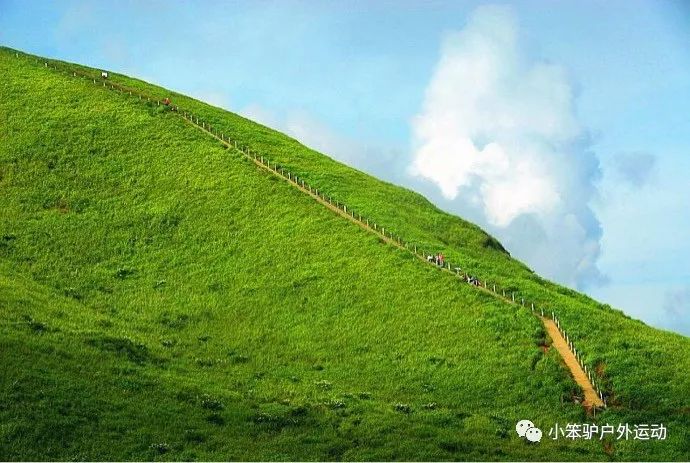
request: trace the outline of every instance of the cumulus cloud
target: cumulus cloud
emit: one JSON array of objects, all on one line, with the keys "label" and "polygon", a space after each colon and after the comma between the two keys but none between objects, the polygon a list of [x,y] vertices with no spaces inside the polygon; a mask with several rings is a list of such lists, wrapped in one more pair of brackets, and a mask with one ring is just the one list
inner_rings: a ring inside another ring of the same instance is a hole
[{"label": "cumulus cloud", "polygon": [[619,177],[629,185],[636,188],[640,188],[647,184],[651,177],[656,167],[657,159],[655,155],[645,152],[631,152],[627,153],[620,153],[614,157],[614,166]]},{"label": "cumulus cloud", "polygon": [[575,93],[564,68],[555,64],[530,59],[521,47],[518,23],[511,9],[502,7],[479,7],[471,16],[465,28],[446,37],[441,49],[441,56],[426,91],[422,111],[413,119],[414,151],[409,173],[434,183],[446,200],[451,201],[461,213],[465,210],[481,211],[480,222],[501,238],[516,256],[529,262],[536,270],[562,282],[582,288],[605,281],[597,266],[600,250],[601,227],[589,204],[597,192],[596,183],[600,175],[599,161],[590,148],[589,135],[575,116]]},{"label": "cumulus cloud", "polygon": [[690,286],[679,290],[667,292],[663,308],[670,322],[669,327],[676,331],[690,335]]}]

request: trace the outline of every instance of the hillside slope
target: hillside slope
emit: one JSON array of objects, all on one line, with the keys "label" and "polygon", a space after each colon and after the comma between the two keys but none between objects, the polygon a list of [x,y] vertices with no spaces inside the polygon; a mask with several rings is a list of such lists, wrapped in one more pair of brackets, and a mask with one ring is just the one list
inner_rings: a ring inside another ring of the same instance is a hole
[{"label": "hillside slope", "polygon": [[[169,112],[62,75],[7,49],[0,53],[0,235],[0,298],[3,365],[8,365],[0,383],[0,459],[510,459],[608,459],[601,442],[549,440],[530,446],[513,435],[514,422],[528,417],[547,431],[555,423],[586,421],[584,410],[570,399],[579,392],[554,350],[543,351],[544,330],[535,318],[417,262],[412,256],[388,246],[246,161]],[[647,327],[574,292],[543,281],[505,253],[495,241],[475,226],[438,210],[420,196],[343,166],[283,135],[224,111],[173,93],[173,99],[240,140],[422,247],[439,250],[476,273],[555,309],[607,387],[612,407],[597,417],[597,422],[665,423],[670,433],[664,442],[617,441],[605,450],[618,459],[689,459],[689,339]],[[171,92],[122,76],[112,76],[113,80],[162,98]]]}]

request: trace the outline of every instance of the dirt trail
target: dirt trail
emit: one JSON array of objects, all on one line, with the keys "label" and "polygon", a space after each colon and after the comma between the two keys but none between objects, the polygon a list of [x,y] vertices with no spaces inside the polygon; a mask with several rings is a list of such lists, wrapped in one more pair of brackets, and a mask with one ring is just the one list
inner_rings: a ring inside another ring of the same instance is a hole
[{"label": "dirt trail", "polygon": [[566,341],[563,337],[554,321],[548,318],[539,316],[552,340],[552,345],[560,354],[578,385],[583,389],[584,395],[584,400],[583,404],[587,407],[603,407],[604,403],[597,394],[587,375],[578,362],[575,356],[571,351]]},{"label": "dirt trail", "polygon": [[[579,364],[576,357],[571,351],[566,341],[563,337],[554,321],[543,316],[539,316],[552,340],[552,345],[559,353],[563,359],[566,366],[579,386],[583,389],[584,395],[583,405],[588,408],[595,407],[603,407],[604,403],[597,394],[587,375]],[[374,234],[387,243],[404,250],[410,250],[396,240],[385,235],[379,230],[374,228],[363,222],[356,216],[346,212],[334,205],[321,193],[316,190],[303,186],[297,181],[287,178],[280,172],[264,164],[260,160],[243,153],[259,167],[286,181],[324,206],[362,228]],[[232,144],[224,140],[205,128],[198,125],[192,121],[185,119],[190,124],[215,138],[229,148],[235,148]],[[516,302],[495,293],[488,289],[478,285],[477,288],[507,303],[516,305]],[[440,266],[440,270],[456,275],[452,270]],[[421,260],[426,263],[424,257],[416,255]]]}]

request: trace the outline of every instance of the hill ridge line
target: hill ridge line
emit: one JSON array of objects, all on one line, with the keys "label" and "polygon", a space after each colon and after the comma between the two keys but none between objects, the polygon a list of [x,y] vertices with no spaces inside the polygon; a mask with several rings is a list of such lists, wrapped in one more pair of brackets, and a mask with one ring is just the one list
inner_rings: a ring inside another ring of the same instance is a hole
[{"label": "hill ridge line", "polygon": [[[449,273],[508,304],[526,307],[525,298],[516,299],[515,292],[510,292],[509,298],[504,290],[498,292],[494,283],[490,287],[486,281],[481,281],[448,262],[446,266],[440,266],[427,260],[425,251],[418,251],[417,246],[406,242],[396,235],[359,214],[355,215],[354,210],[335,200],[277,164],[251,150],[248,146],[238,145],[237,140],[232,140],[193,114],[166,101],[155,98],[133,89],[63,66],[58,66],[54,60],[39,59],[32,55],[20,53],[30,59],[34,59],[36,63],[44,63],[44,67],[64,72],[73,77],[91,80],[95,86],[137,97],[142,101],[167,106],[172,112],[176,113],[193,126],[218,140],[227,148],[234,149],[260,167],[283,179],[321,204],[369,232],[375,234],[385,242],[410,253],[429,265],[433,265],[442,271]],[[534,304],[530,303],[532,313],[540,319],[552,341],[552,345],[558,351],[576,383],[582,388],[584,395],[583,405],[588,409],[607,408],[606,398],[595,380],[591,370],[584,362],[582,356],[573,345],[572,341],[561,325],[554,311],[549,314],[544,308],[536,310]],[[12,51],[18,59],[20,52],[5,48]]]}]

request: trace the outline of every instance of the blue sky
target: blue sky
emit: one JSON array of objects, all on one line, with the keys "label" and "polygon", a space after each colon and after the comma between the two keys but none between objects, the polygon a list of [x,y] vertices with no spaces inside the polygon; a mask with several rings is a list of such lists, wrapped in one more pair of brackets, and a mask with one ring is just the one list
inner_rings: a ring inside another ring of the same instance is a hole
[{"label": "blue sky", "polygon": [[420,192],[443,208],[473,220],[497,236],[513,254],[547,277],[585,292],[655,326],[690,334],[690,57],[690,7],[687,3],[658,1],[570,2],[521,2],[503,3],[422,1],[330,2],[158,2],[0,1],[0,43],[26,51],[126,73],[187,93],[270,125],[353,166]]}]

